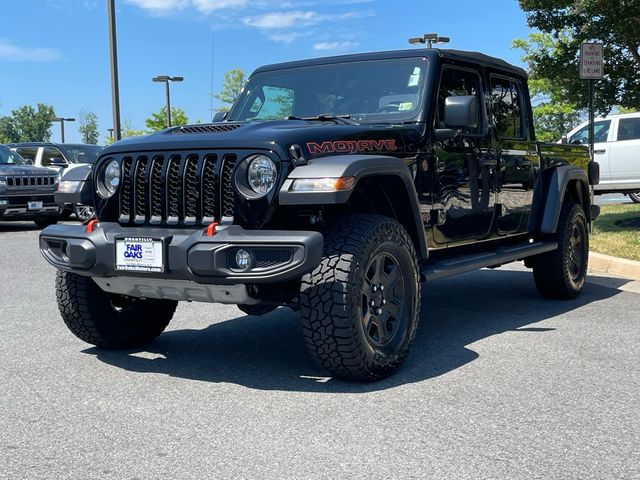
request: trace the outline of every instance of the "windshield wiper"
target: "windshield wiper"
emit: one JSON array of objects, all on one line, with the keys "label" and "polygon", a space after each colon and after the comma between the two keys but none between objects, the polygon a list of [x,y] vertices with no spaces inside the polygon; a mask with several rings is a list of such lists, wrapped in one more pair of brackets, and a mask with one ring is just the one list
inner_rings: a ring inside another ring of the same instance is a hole
[{"label": "windshield wiper", "polygon": [[331,121],[348,125],[358,125],[358,123],[350,119],[351,115],[347,114],[335,115],[325,114],[320,115],[304,117],[300,117],[292,116],[287,117],[288,120],[293,120],[316,121]]}]

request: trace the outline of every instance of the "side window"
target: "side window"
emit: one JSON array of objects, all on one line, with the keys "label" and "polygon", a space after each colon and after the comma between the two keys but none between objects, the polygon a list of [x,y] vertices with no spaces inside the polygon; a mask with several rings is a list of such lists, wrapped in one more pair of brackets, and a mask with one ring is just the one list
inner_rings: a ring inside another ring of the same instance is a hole
[{"label": "side window", "polygon": [[619,123],[617,137],[618,141],[632,140],[636,140],[640,139],[640,117],[635,118],[620,118]]},{"label": "side window", "polygon": [[[65,161],[64,155],[61,151],[56,148],[49,147],[44,148],[41,164],[45,167],[51,166],[55,162]],[[58,159],[55,161],[52,159]]]},{"label": "side window", "polygon": [[292,115],[294,98],[294,91],[287,88],[268,86],[262,88],[262,95],[257,96],[250,110],[253,115],[253,119],[265,120],[270,119],[282,119]]},{"label": "side window", "polygon": [[523,139],[525,136],[523,125],[523,118],[522,99],[516,83],[512,80],[499,77],[491,77],[491,91],[493,107],[493,118],[496,128],[498,137],[507,138]]},{"label": "side window", "polygon": [[435,125],[437,129],[445,128],[444,116],[445,102],[446,98],[450,96],[464,96],[473,95],[478,97],[478,117],[480,120],[478,127],[466,131],[467,134],[478,134],[482,132],[482,122],[483,116],[480,110],[482,103],[480,96],[481,84],[479,75],[472,71],[450,68],[444,68],[442,73],[438,95],[438,101]]},{"label": "side window", "polygon": [[16,152],[26,160],[31,161],[29,162],[34,163],[36,159],[37,155],[37,148],[18,147],[17,149],[16,147]]},{"label": "side window", "polygon": [[[594,122],[594,143],[599,143],[606,142],[608,137],[611,121],[609,120]],[[581,128],[569,138],[569,144],[580,144],[585,145],[589,143],[589,126],[588,124]]]}]

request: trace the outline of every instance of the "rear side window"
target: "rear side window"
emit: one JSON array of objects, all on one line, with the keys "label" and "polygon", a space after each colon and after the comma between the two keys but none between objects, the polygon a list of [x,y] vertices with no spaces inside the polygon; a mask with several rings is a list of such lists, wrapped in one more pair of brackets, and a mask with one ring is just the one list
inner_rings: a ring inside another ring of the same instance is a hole
[{"label": "rear side window", "polygon": [[632,140],[636,140],[640,139],[640,117],[636,118],[624,118],[619,120],[617,139],[619,141]]},{"label": "rear side window", "polygon": [[491,77],[491,92],[493,104],[493,117],[498,137],[505,138],[524,139],[522,99],[519,89],[515,81],[506,78],[498,77]]},{"label": "rear side window", "polygon": [[436,120],[436,128],[446,128],[444,120],[445,101],[447,97],[454,96],[475,96],[479,98],[477,103],[479,111],[478,113],[479,123],[477,128],[463,132],[467,134],[478,134],[482,132],[482,127],[483,117],[481,109],[482,103],[480,96],[480,77],[476,72],[448,67],[443,70],[438,93],[438,104]]},{"label": "rear side window", "polygon": [[59,159],[66,160],[63,154],[59,149],[51,147],[46,147],[43,152],[43,156],[41,161],[42,165],[46,167],[51,166],[53,162],[52,159],[56,158]]},{"label": "rear side window", "polygon": [[[599,143],[606,142],[607,140],[610,128],[611,122],[610,120],[600,121],[594,122],[594,143]],[[569,143],[574,144],[581,144],[586,145],[589,141],[589,125],[587,124],[581,128],[569,138]]]}]

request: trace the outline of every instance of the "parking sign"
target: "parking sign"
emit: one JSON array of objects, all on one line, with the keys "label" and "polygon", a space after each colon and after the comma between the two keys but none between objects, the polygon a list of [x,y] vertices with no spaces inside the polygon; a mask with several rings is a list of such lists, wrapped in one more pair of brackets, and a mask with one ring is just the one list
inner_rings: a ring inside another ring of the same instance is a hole
[{"label": "parking sign", "polygon": [[581,43],[580,66],[580,79],[601,79],[603,76],[604,65],[603,44],[595,43]]}]

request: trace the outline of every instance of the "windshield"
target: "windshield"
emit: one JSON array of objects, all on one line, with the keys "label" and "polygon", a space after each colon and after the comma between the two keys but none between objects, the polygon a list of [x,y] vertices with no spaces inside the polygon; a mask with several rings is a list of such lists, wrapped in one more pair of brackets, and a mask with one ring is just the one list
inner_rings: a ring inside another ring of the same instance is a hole
[{"label": "windshield", "polygon": [[4,146],[0,146],[0,164],[23,165],[29,165],[29,163],[25,160],[17,153]]},{"label": "windshield", "polygon": [[65,156],[71,163],[88,164],[93,164],[97,158],[100,152],[104,147],[92,145],[57,145],[63,152]]},{"label": "windshield", "polygon": [[352,120],[362,123],[385,123],[409,121],[415,118],[419,113],[424,93],[427,65],[427,58],[412,57],[396,59],[364,61],[313,66],[263,72],[253,75],[231,110],[227,120],[234,121],[266,120],[283,119],[290,116],[301,117],[315,117],[320,115],[341,116],[348,115]]}]

